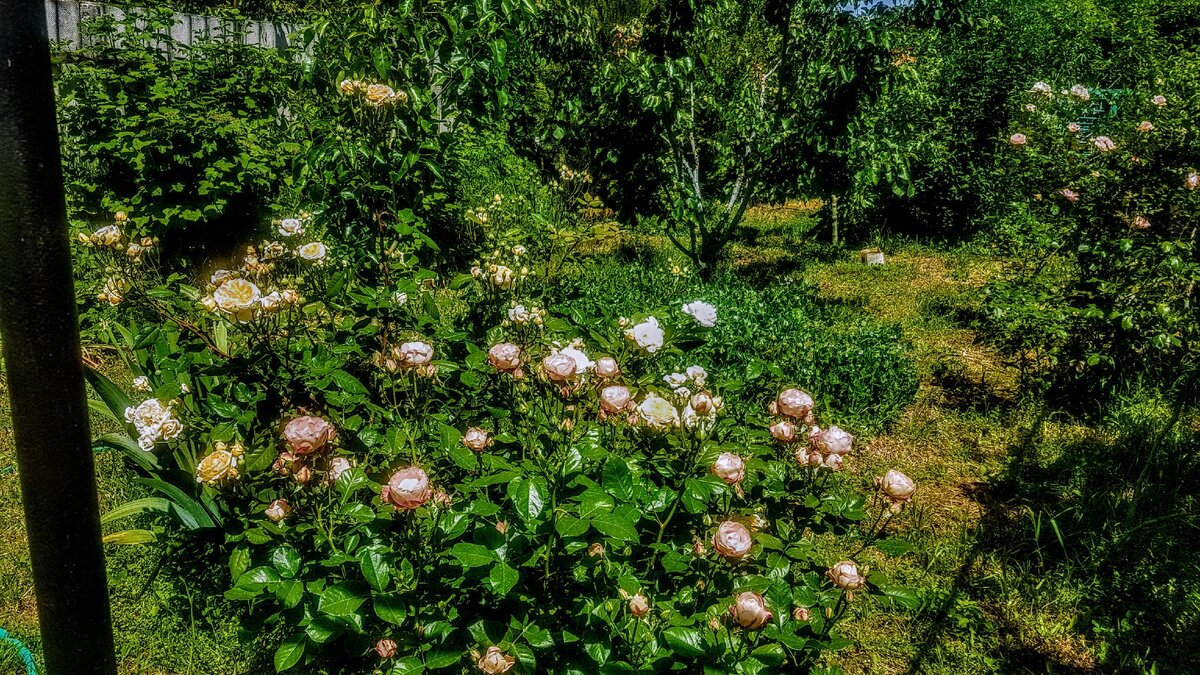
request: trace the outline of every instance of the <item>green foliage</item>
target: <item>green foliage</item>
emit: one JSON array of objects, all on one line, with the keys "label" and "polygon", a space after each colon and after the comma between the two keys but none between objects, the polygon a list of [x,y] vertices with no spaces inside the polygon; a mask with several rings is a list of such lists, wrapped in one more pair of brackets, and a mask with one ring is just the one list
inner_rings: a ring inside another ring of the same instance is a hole
[{"label": "green foliage", "polygon": [[[713,330],[714,340],[688,355],[723,376],[733,377],[761,368],[761,362],[774,363],[790,374],[848,426],[861,431],[878,431],[897,419],[902,408],[913,400],[917,387],[917,375],[900,330],[845,316],[841,308],[825,305],[816,298],[815,289],[794,283],[777,283],[760,289],[727,275],[708,286],[684,271],[674,272],[668,259],[655,252],[643,261],[616,259],[589,261],[550,289],[550,308],[583,316],[603,312],[632,317],[644,306],[681,305],[702,296],[721,311],[721,322]],[[742,406],[753,406],[759,391],[753,387],[731,396]],[[687,367],[681,358],[668,362],[677,369]]]},{"label": "green foliage", "polygon": [[246,237],[249,224],[260,219],[279,192],[281,180],[299,146],[290,141],[286,105],[290,93],[287,83],[295,69],[291,54],[242,45],[234,35],[200,40],[190,47],[169,39],[172,14],[170,9],[130,10],[119,21],[108,15],[84,25],[88,49],[62,53],[57,80],[64,163],[72,217],[86,221],[102,220],[115,211],[130,211],[134,226],[129,233],[181,241],[181,230],[188,229],[193,241],[217,242],[221,236]]}]

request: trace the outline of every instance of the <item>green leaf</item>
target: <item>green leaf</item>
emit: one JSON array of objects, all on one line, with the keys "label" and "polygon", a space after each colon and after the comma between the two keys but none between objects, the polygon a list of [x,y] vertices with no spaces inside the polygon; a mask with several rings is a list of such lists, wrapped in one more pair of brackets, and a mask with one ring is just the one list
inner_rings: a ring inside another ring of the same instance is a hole
[{"label": "green leaf", "polygon": [[589,523],[586,521],[573,516],[564,514],[559,516],[555,523],[555,527],[560,536],[564,538],[573,538],[583,536],[589,530]]},{"label": "green leaf", "polygon": [[765,644],[758,647],[752,652],[752,656],[759,661],[769,666],[780,666],[786,659],[786,653],[780,644]]},{"label": "green leaf", "polygon": [[245,548],[235,548],[230,555],[229,564],[231,576],[235,579],[245,572],[249,567],[251,560],[249,550]]},{"label": "green leaf", "polygon": [[353,582],[343,581],[334,584],[328,587],[321,593],[317,608],[319,612],[333,616],[345,616],[353,613],[365,602],[366,597],[358,585]]},{"label": "green leaf", "polygon": [[632,473],[626,461],[620,457],[612,456],[605,463],[602,475],[602,484],[605,490],[618,499],[627,501],[633,498],[633,480]]},{"label": "green leaf", "polygon": [[307,637],[303,634],[298,634],[287,638],[277,649],[274,655],[274,665],[277,672],[282,672],[296,665],[302,657],[308,642]]},{"label": "green leaf", "polygon": [[189,529],[213,528],[215,524],[210,514],[200,503],[176,486],[155,478],[141,478],[136,481],[163,494],[171,500],[172,504],[170,510],[171,514],[177,517],[183,525]]},{"label": "green leaf", "polygon": [[528,523],[535,521],[544,508],[544,499],[536,484],[528,479],[522,478],[515,481],[509,485],[508,495],[522,519]]},{"label": "green leaf", "polygon": [[386,588],[390,580],[390,566],[384,555],[378,551],[364,550],[359,556],[360,566],[364,577],[373,589],[382,591]]},{"label": "green leaf", "polygon": [[367,389],[361,381],[349,373],[342,370],[334,370],[331,374],[333,380],[345,393],[361,395],[369,393]]},{"label": "green leaf", "polygon": [[412,675],[423,671],[424,667],[419,658],[412,656],[402,658],[396,662],[390,671],[388,671],[388,675]]},{"label": "green leaf", "polygon": [[373,604],[375,612],[379,617],[385,621],[398,625],[402,624],[407,614],[407,605],[401,597],[394,595],[376,595],[373,599]]},{"label": "green leaf", "polygon": [[706,649],[702,633],[698,629],[679,626],[674,626],[663,631],[663,637],[675,653],[681,656],[690,658],[705,655]]},{"label": "green leaf", "polygon": [[884,595],[900,606],[910,610],[916,610],[920,608],[921,604],[921,598],[918,592],[911,588],[901,586],[887,585],[880,588]]},{"label": "green leaf", "polygon": [[477,567],[489,564],[498,560],[496,554],[492,551],[481,545],[464,542],[459,542],[452,547],[451,552],[463,565],[470,567]]},{"label": "green leaf", "polygon": [[102,525],[110,524],[115,521],[148,512],[157,512],[166,513],[169,509],[170,503],[167,499],[159,497],[146,497],[121,504],[101,516],[100,521]]},{"label": "green leaf", "polygon": [[913,550],[913,545],[907,541],[892,539],[884,539],[876,542],[875,546],[888,555],[893,556],[901,556]]},{"label": "green leaf", "polygon": [[276,548],[270,553],[270,562],[280,574],[281,577],[289,579],[294,577],[299,571],[301,559],[299,553],[291,546],[284,545]]},{"label": "green leaf", "polygon": [[502,562],[497,562],[491,569],[489,577],[493,591],[500,597],[506,596],[509,593],[519,580],[519,571]]},{"label": "green leaf", "polygon": [[136,545],[154,542],[157,539],[155,533],[147,530],[136,529],[134,530],[124,530],[102,536],[102,544]]},{"label": "green leaf", "polygon": [[638,541],[638,533],[633,524],[623,517],[611,513],[607,514],[601,513],[593,517],[591,521],[592,526],[602,533],[615,539],[633,542]]},{"label": "green leaf", "polygon": [[124,423],[126,409],[133,406],[131,399],[113,382],[97,370],[89,366],[85,365],[84,375],[88,382],[116,419]]},{"label": "green leaf", "polygon": [[298,605],[303,598],[304,594],[304,585],[300,580],[293,580],[282,581],[276,589],[276,596],[279,601],[284,607],[289,609]]},{"label": "green leaf", "polygon": [[142,450],[135,441],[126,434],[116,433],[102,435],[93,441],[93,451],[108,449],[118,450],[149,474],[162,469],[155,453]]}]

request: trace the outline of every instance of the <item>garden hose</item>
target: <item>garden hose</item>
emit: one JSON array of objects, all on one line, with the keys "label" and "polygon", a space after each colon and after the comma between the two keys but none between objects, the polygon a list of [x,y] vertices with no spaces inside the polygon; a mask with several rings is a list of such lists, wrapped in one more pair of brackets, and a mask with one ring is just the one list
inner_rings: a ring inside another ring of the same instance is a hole
[{"label": "garden hose", "polygon": [[37,675],[36,667],[33,656],[29,649],[25,647],[23,643],[11,636],[2,628],[0,628],[0,644],[7,643],[14,645],[17,649],[17,653],[24,664],[28,675]]}]

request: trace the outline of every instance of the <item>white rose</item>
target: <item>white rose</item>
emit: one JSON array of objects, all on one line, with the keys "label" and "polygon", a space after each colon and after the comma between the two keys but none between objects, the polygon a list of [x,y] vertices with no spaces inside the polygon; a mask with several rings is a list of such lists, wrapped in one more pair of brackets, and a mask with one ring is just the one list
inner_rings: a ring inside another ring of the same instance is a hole
[{"label": "white rose", "polygon": [[635,342],[637,346],[649,353],[654,353],[663,347],[665,337],[662,329],[656,318],[651,316],[644,321],[626,330],[626,337]]},{"label": "white rose", "polygon": [[402,366],[409,368],[425,365],[432,360],[434,352],[433,346],[427,343],[417,341],[402,343],[399,348],[399,354]]},{"label": "white rose", "polygon": [[663,429],[678,426],[680,422],[679,412],[670,402],[663,398],[654,394],[649,394],[638,407],[638,413],[650,428]]},{"label": "white rose", "polygon": [[685,314],[692,316],[696,323],[703,327],[710,328],[716,325],[717,319],[717,312],[716,308],[707,303],[699,301],[694,302],[683,305],[682,310]]},{"label": "white rose", "polygon": [[260,303],[262,309],[267,312],[273,312],[278,310],[283,306],[284,302],[282,297],[278,291],[275,291],[261,298]]},{"label": "white rose", "polygon": [[304,228],[301,220],[296,218],[283,219],[278,229],[279,234],[284,237],[289,237],[304,234]]},{"label": "white rose", "polygon": [[581,376],[594,367],[594,364],[584,352],[575,347],[565,347],[558,352],[561,354],[567,356],[573,360],[575,364],[575,376]]},{"label": "white rose", "polygon": [[235,318],[237,321],[245,323],[252,319],[261,299],[261,291],[256,285],[247,280],[239,278],[227,278],[213,292],[213,299],[219,309]]},{"label": "white rose", "polygon": [[685,384],[688,380],[687,376],[681,373],[671,373],[671,374],[664,376],[663,379],[671,388],[678,388]]},{"label": "white rose", "polygon": [[323,261],[327,254],[327,248],[322,242],[313,242],[300,246],[297,250],[297,255],[301,258],[308,261],[318,263]]},{"label": "white rose", "polygon": [[147,392],[151,390],[151,384],[148,378],[149,377],[143,376],[134,377],[132,384],[134,391],[141,392]]},{"label": "white rose", "polygon": [[703,367],[696,365],[687,368],[686,373],[687,377],[699,386],[703,386],[705,384],[707,377],[707,372]]}]

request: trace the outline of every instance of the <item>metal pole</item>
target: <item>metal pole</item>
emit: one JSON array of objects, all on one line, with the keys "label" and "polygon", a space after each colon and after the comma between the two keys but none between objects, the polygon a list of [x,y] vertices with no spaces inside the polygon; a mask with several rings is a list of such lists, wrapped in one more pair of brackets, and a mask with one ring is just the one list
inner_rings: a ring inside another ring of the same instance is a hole
[{"label": "metal pole", "polygon": [[115,675],[116,669],[98,507],[80,351],[44,0],[0,0],[0,337],[10,393],[12,420],[47,675]]}]

